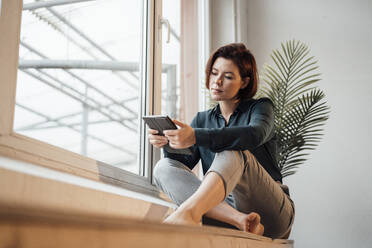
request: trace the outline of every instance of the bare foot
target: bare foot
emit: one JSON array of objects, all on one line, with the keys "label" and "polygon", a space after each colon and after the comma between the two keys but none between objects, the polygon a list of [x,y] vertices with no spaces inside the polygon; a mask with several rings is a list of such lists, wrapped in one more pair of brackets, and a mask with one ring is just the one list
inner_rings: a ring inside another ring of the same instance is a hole
[{"label": "bare foot", "polygon": [[201,225],[201,221],[199,220],[194,220],[193,216],[191,212],[192,211],[185,210],[178,208],[177,210],[170,215],[163,221],[164,223],[182,225],[186,225],[199,226]]},{"label": "bare foot", "polygon": [[260,216],[258,213],[252,212],[250,214],[246,214],[242,213],[241,217],[240,217],[238,222],[238,226],[237,226],[240,230],[253,233],[259,235],[263,235],[264,231],[264,227],[260,222]]}]

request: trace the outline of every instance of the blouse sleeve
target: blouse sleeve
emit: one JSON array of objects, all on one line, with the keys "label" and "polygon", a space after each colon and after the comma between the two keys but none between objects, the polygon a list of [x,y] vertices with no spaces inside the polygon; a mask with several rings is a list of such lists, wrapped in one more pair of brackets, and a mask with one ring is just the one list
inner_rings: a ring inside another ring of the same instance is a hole
[{"label": "blouse sleeve", "polygon": [[214,128],[195,128],[196,144],[200,146],[208,147],[212,152],[220,152],[226,150],[252,150],[265,143],[271,138],[270,135],[274,126],[274,106],[272,102],[269,98],[262,98],[252,106],[250,122],[246,125],[232,127]]},{"label": "blouse sleeve", "polygon": [[[177,160],[177,161],[181,162],[188,167],[188,168],[193,169],[200,159],[200,153],[198,148],[197,145],[193,145],[191,148],[192,152],[192,155],[186,155],[171,153],[168,152],[164,149],[163,148],[164,156],[165,157]],[[192,127],[195,129],[197,126],[198,113],[194,118],[190,125]]]}]

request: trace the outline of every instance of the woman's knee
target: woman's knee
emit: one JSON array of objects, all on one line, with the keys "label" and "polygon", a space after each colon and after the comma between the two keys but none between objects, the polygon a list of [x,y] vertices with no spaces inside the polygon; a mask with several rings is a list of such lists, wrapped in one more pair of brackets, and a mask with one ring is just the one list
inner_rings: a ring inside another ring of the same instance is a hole
[{"label": "woman's knee", "polygon": [[169,158],[161,158],[157,163],[154,168],[153,172],[153,176],[155,180],[155,182],[157,181],[159,182],[166,181],[170,179],[181,170],[186,170],[191,171],[189,168],[182,163],[176,160]]},{"label": "woman's knee", "polygon": [[153,171],[153,175],[155,182],[161,181],[169,172],[170,163],[169,158],[161,158],[156,164]]},{"label": "woman's knee", "polygon": [[215,159],[218,158],[223,158],[225,160],[233,162],[244,162],[244,158],[243,151],[233,150],[227,150],[217,153],[216,154]]},{"label": "woman's knee", "polygon": [[214,159],[217,164],[224,164],[228,165],[229,168],[231,168],[231,164],[233,164],[241,168],[244,168],[246,163],[245,164],[246,161],[244,153],[244,151],[230,150],[226,150],[216,154]]}]

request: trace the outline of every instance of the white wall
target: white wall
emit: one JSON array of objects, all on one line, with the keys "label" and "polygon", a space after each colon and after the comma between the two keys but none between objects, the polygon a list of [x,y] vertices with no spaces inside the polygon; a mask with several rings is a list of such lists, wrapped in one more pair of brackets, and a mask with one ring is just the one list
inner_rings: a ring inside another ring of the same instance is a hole
[{"label": "white wall", "polygon": [[210,17],[211,33],[210,31],[211,39],[211,50],[213,51],[219,47],[225,44],[229,43],[234,42],[234,29],[233,6],[233,0],[209,0],[210,4],[210,10],[211,14]]},{"label": "white wall", "polygon": [[[325,135],[316,150],[311,153],[307,162],[300,168],[296,174],[283,180],[290,188],[292,197],[296,205],[296,219],[290,238],[295,240],[295,246],[303,248],[310,247],[372,247],[372,147],[371,143],[372,135],[371,127],[372,117],[372,0],[335,0],[331,1],[317,0],[312,1],[298,0],[251,0],[244,2],[248,7],[240,11],[240,18],[246,18],[248,24],[240,27],[242,33],[247,32],[247,36],[242,36],[243,40],[256,56],[259,68],[266,62],[270,62],[269,55],[272,49],[280,47],[280,43],[293,38],[304,42],[311,48],[311,53],[319,62],[322,81],[318,84],[326,95],[326,99],[331,108],[330,118],[325,128]],[[220,25],[226,36],[230,34],[229,25]],[[228,8],[231,4],[227,2],[220,6],[221,10]],[[230,37],[223,40],[234,40]]]}]

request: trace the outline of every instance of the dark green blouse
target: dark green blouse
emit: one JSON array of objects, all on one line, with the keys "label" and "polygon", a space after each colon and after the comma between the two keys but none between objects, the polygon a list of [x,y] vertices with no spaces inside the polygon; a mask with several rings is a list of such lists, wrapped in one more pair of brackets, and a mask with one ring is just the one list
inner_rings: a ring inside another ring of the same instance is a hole
[{"label": "dark green blouse", "polygon": [[195,131],[196,143],[193,147],[193,155],[184,155],[169,153],[164,151],[165,156],[179,161],[183,163],[191,169],[201,160],[204,174],[205,174],[210,167],[213,161],[215,153],[227,150],[249,150],[275,181],[282,181],[282,177],[277,164],[277,150],[276,135],[274,129],[274,106],[272,102],[269,98],[261,98],[259,99],[250,99],[241,101],[230,118],[228,124],[224,119],[218,105],[209,110],[197,113],[191,124]]}]

